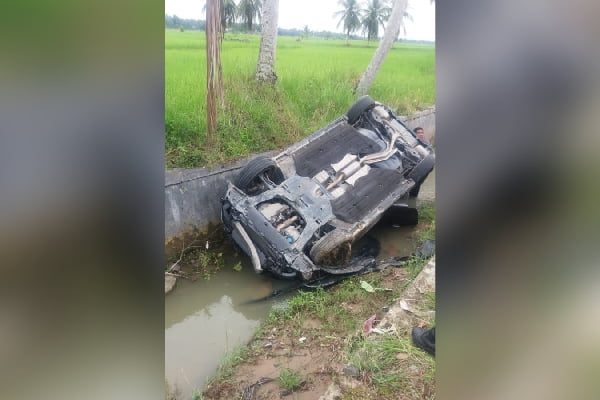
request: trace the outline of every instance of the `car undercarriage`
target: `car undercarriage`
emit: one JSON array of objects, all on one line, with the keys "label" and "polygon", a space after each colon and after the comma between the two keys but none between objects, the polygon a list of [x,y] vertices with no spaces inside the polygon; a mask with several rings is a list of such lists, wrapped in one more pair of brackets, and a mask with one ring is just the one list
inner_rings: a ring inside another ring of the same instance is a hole
[{"label": "car undercarriage", "polygon": [[281,278],[310,280],[318,273],[339,274],[351,273],[361,266],[349,261],[353,243],[371,229],[382,217],[384,212],[410,195],[416,196],[420,186],[434,166],[435,157],[430,146],[419,138],[385,105],[375,102],[368,96],[363,96],[340,118],[272,158],[258,157],[248,163],[234,182],[230,182],[223,200],[222,219],[226,230],[235,242],[251,259],[255,270],[259,273],[267,271]]}]

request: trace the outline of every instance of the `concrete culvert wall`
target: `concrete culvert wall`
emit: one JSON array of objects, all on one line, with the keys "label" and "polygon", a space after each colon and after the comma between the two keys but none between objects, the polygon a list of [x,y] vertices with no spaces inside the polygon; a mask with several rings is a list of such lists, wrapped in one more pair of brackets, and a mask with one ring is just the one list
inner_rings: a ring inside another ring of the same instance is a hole
[{"label": "concrete culvert wall", "polygon": [[[200,232],[206,232],[209,227],[220,224],[221,197],[225,194],[228,181],[233,180],[249,160],[259,155],[259,153],[232,163],[213,168],[170,169],[165,171],[165,242],[168,243],[173,239],[193,231]],[[435,106],[408,117],[399,117],[412,129],[418,126],[424,127],[426,138],[434,144],[435,132]],[[260,154],[270,157],[275,156],[280,151],[272,151]]]},{"label": "concrete culvert wall", "polygon": [[[249,160],[257,156],[256,154],[229,164],[214,168],[168,169],[165,174],[165,242],[184,234],[193,231],[206,232],[210,225],[220,224],[221,199],[225,192],[229,181],[235,179],[240,169],[246,165]],[[270,157],[276,155],[279,151],[273,151],[260,154]]]}]

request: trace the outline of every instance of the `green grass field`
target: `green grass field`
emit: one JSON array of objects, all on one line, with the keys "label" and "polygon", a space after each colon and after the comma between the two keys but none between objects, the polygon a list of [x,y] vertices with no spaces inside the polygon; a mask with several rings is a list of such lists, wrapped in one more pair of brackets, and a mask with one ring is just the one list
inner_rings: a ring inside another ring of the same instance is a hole
[{"label": "green grass field", "polygon": [[[222,62],[225,93],[225,108],[219,111],[218,134],[218,145],[209,151],[205,146],[206,129],[206,60],[204,32],[165,30],[165,102],[166,158],[167,168],[207,166],[245,156],[251,153],[282,148],[310,134],[342,115],[354,101],[353,89],[373,56],[377,43],[362,41],[351,41],[348,47],[343,40],[306,39],[298,40],[291,37],[278,37],[276,68],[278,80],[275,86],[261,85],[253,80],[258,55],[260,36],[227,34],[222,44]],[[403,116],[435,103],[435,46],[394,44],[369,92],[373,98],[390,106]]]}]

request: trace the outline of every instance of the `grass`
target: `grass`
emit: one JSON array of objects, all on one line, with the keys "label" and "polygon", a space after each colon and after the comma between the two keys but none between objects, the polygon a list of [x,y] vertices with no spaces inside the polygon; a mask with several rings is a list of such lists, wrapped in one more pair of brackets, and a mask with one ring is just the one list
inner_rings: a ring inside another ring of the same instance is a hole
[{"label": "grass", "polygon": [[410,332],[404,331],[396,335],[387,335],[376,341],[368,340],[361,340],[350,353],[349,359],[352,364],[359,368],[361,372],[368,373],[375,389],[379,396],[387,398],[397,393],[402,393],[409,398],[420,398],[424,392],[426,393],[432,389],[435,372],[435,363],[434,359],[413,345],[410,338]]},{"label": "grass", "polygon": [[[206,69],[204,32],[166,30],[165,35],[165,107],[166,161],[167,167],[188,167],[207,166],[245,156],[253,153],[284,147],[310,134],[342,115],[354,101],[353,89],[374,53],[377,44],[351,40],[351,46],[346,46],[342,40],[306,39],[301,41],[288,37],[278,37],[276,69],[279,78],[274,86],[259,84],[253,80],[258,53],[260,36],[256,35],[227,34],[222,45],[222,60],[225,94],[225,107],[220,112],[218,124],[218,143],[215,149],[207,150],[205,144],[206,134],[205,103]],[[434,104],[435,47],[426,45],[395,44],[378,74],[369,94],[392,107],[402,116]]]},{"label": "grass", "polygon": [[236,366],[243,362],[247,360],[251,354],[251,350],[246,346],[237,346],[232,352],[227,354],[224,358],[219,367],[215,376],[209,379],[208,386],[213,382],[228,382],[233,374]]},{"label": "grass", "polygon": [[294,389],[298,389],[303,381],[303,376],[298,372],[290,369],[284,368],[280,371],[280,375],[278,381],[280,387],[289,391],[293,391]]}]

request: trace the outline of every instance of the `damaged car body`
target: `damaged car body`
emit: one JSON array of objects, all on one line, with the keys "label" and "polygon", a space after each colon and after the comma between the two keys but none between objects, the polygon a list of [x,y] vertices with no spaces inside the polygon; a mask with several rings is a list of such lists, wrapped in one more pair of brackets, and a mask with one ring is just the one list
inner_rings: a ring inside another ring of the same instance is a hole
[{"label": "damaged car body", "polygon": [[330,274],[346,274],[358,271],[365,266],[360,263],[349,263],[353,244],[380,220],[385,211],[409,196],[416,196],[421,185],[434,166],[435,156],[429,144],[421,140],[386,106],[373,100],[368,96],[363,96],[340,118],[272,158],[258,157],[250,161],[228,188],[222,202],[222,219],[225,229],[236,243],[250,258],[256,273],[267,271],[280,278],[311,280],[321,275],[320,271]]}]

